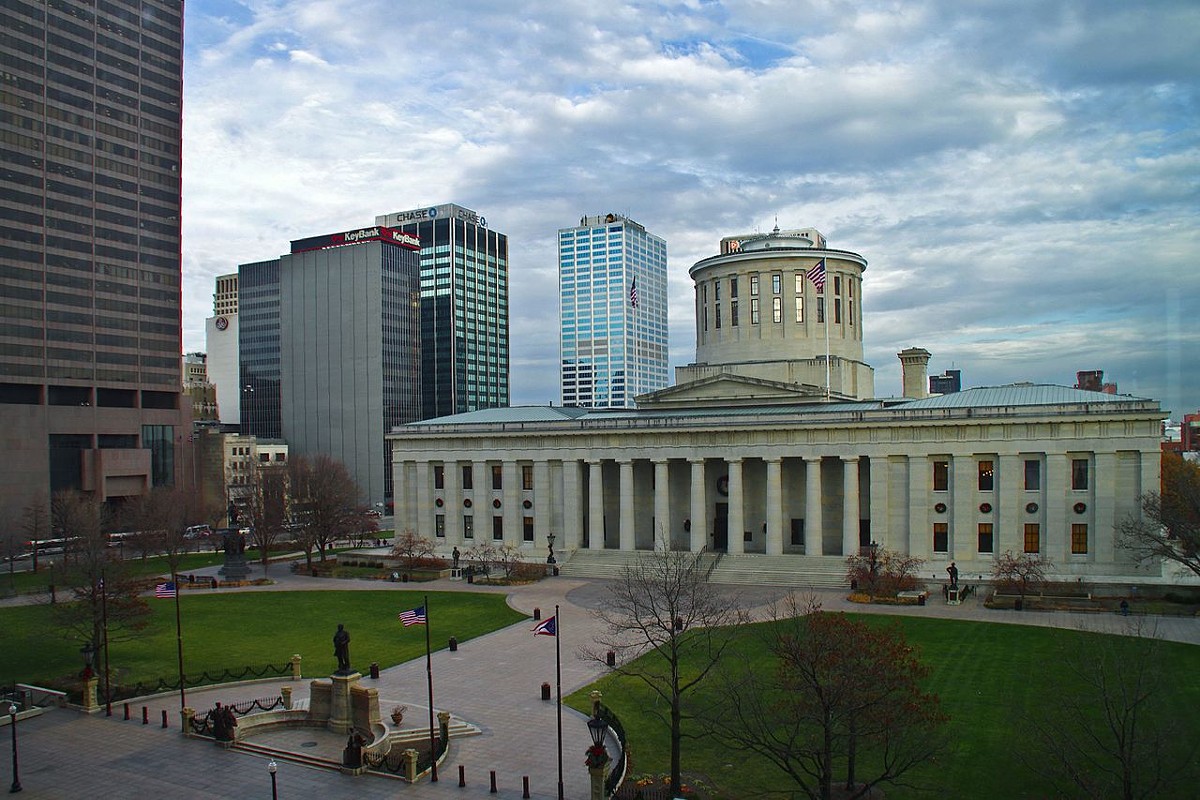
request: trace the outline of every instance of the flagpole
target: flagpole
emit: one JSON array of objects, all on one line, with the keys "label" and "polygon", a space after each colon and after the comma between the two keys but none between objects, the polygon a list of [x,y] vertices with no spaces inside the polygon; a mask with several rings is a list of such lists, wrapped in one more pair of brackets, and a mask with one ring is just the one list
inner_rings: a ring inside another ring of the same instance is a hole
[{"label": "flagpole", "polygon": [[177,628],[177,640],[178,662],[180,685],[180,694],[181,712],[186,707],[185,688],[185,680],[180,603],[180,584],[177,573],[172,570],[172,584],[175,590],[175,612]]},{"label": "flagpole", "polygon": [[102,569],[100,582],[102,617],[102,628],[104,659],[106,716],[112,717],[111,696],[111,674],[106,597],[107,593],[104,571]]},{"label": "flagpole", "polygon": [[561,673],[560,642],[562,632],[559,605],[555,605],[555,612],[556,672],[557,698],[557,732],[558,754],[558,800],[564,800],[563,763],[562,716]]},{"label": "flagpole", "polygon": [[427,668],[428,702],[428,713],[431,756],[431,782],[438,782],[436,759],[436,744],[434,724],[434,710],[433,687],[431,659],[430,628],[428,595],[424,595],[424,608],[426,620],[425,628]]}]

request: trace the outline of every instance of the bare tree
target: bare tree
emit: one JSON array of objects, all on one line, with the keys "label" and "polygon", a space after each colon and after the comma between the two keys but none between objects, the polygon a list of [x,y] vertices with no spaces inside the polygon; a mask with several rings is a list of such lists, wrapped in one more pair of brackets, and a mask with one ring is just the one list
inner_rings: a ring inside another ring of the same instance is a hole
[{"label": "bare tree", "polygon": [[1128,516],[1118,524],[1120,543],[1139,560],[1145,562],[1172,562],[1193,575],[1200,575],[1200,464],[1186,460],[1177,454],[1165,453],[1162,459],[1161,491],[1146,493],[1140,497],[1141,514]]},{"label": "bare tree", "polygon": [[612,672],[639,680],[667,703],[671,755],[670,789],[677,797],[681,786],[681,746],[685,714],[682,702],[685,695],[700,686],[716,667],[735,638],[726,627],[746,620],[736,597],[721,597],[709,581],[715,561],[703,553],[672,551],[661,539],[653,552],[646,552],[636,564],[623,568],[619,579],[608,585],[607,603],[592,612],[606,628],[594,641],[595,646],[581,649],[583,657],[606,665],[608,650],[616,655]]},{"label": "bare tree", "polygon": [[270,554],[273,547],[283,536],[287,528],[288,520],[290,474],[284,465],[263,465],[254,463],[248,476],[248,489],[244,510],[247,523],[250,527],[252,544],[258,549],[265,575],[269,567]]},{"label": "bare tree", "polygon": [[1177,705],[1181,691],[1156,632],[1139,619],[1130,622],[1125,636],[1073,635],[1062,645],[1058,660],[1067,667],[1060,685],[1054,689],[1055,702],[1034,708],[1021,725],[1033,733],[1025,760],[1027,766],[1052,781],[1060,796],[1136,800],[1174,796],[1173,791],[1181,789],[1188,795],[1200,780],[1200,746],[1184,734]]},{"label": "bare tree", "polygon": [[1045,585],[1047,573],[1054,569],[1051,561],[1037,554],[1024,553],[1016,554],[1010,550],[997,557],[993,570],[993,577],[997,582],[998,588],[1006,592],[1018,594],[1022,607],[1027,594]]},{"label": "bare tree", "polygon": [[489,542],[484,541],[467,550],[463,557],[465,561],[472,562],[478,572],[485,577],[489,576],[496,566],[499,556],[497,548]]},{"label": "bare tree", "polygon": [[880,547],[872,546],[865,549],[867,553],[851,555],[847,560],[847,579],[853,586],[873,597],[895,597],[898,592],[916,588],[920,583],[916,575],[925,560]]},{"label": "bare tree", "polygon": [[[33,542],[43,539],[48,538],[51,528],[48,510],[49,505],[44,494],[39,494],[23,508],[21,518],[21,530],[26,540]],[[39,567],[37,546],[30,547],[32,554],[32,571],[37,572]]]},{"label": "bare tree", "polygon": [[406,575],[410,576],[420,560],[433,556],[435,549],[434,542],[427,538],[421,537],[411,530],[406,530],[396,537],[390,556],[401,559]]},{"label": "bare tree", "polygon": [[123,511],[122,516],[127,527],[133,526],[140,533],[135,539],[144,556],[147,549],[165,556],[172,579],[177,576],[184,556],[188,551],[190,544],[186,531],[199,520],[210,518],[215,513],[211,503],[207,508],[199,492],[184,487],[156,487],[149,493],[132,500]]},{"label": "bare tree", "polygon": [[[105,507],[90,496],[72,491],[55,493],[52,500],[51,517],[54,530],[60,536],[71,540],[70,559],[65,559],[61,578],[63,585],[70,589],[76,602],[55,604],[55,621],[60,634],[75,641],[91,641],[97,648],[106,637],[108,641],[131,638],[149,623],[149,607],[139,593],[139,585],[130,578],[123,562],[112,558],[106,534],[108,515]],[[103,669],[111,669],[105,663]]]},{"label": "bare tree", "polygon": [[305,551],[307,564],[311,569],[313,548],[317,549],[321,561],[325,560],[328,548],[339,539],[345,538],[354,530],[354,519],[360,491],[345,465],[328,454],[320,453],[310,458],[302,456],[292,460],[289,467],[293,497],[299,542]]},{"label": "bare tree", "polygon": [[[722,667],[721,679],[695,698],[705,730],[731,750],[756,752],[792,780],[789,789],[814,800],[869,797],[876,786],[898,783],[912,768],[931,760],[945,748],[940,729],[945,721],[937,697],[921,690],[920,682],[929,674],[897,626],[879,629],[841,614],[824,613],[812,600],[802,608],[790,597],[786,613],[760,629],[767,637],[766,646],[776,658],[776,669],[760,672],[741,662]],[[838,765],[845,765],[844,783],[836,775]]]}]

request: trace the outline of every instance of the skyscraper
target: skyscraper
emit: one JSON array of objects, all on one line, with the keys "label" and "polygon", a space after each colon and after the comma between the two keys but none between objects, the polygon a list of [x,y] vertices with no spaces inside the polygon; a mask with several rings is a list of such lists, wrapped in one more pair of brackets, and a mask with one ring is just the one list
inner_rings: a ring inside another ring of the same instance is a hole
[{"label": "skyscraper", "polygon": [[205,329],[208,378],[215,388],[220,423],[237,426],[240,421],[240,402],[242,391],[239,376],[239,358],[238,343],[240,330],[238,308],[238,273],[218,276],[215,281],[213,316],[206,319]]},{"label": "skyscraper", "polygon": [[376,216],[376,224],[418,236],[421,243],[421,418],[431,418],[486,408],[505,407],[509,404],[508,236],[488,228],[486,220],[475,212],[452,203]]},{"label": "skyscraper", "polygon": [[181,407],[180,206],[182,39],[181,2],[163,0],[108,0],[98,4],[71,2],[34,3],[11,0],[0,10],[0,46],[4,59],[0,95],[0,184],[3,188],[3,217],[0,227],[0,427],[4,432],[0,473],[0,500],[19,506],[62,489],[82,489],[105,501],[138,494],[153,486],[175,484],[188,460],[177,452],[186,444],[190,416]]},{"label": "skyscraper", "polygon": [[286,439],[294,456],[324,452],[345,463],[368,503],[381,502],[391,495],[390,455],[384,437],[394,426],[419,419],[419,320],[416,310],[419,287],[418,244],[414,237],[379,226],[292,241],[291,252],[275,260],[240,265],[238,279],[238,304],[242,434],[263,439]]},{"label": "skyscraper", "polygon": [[634,407],[634,397],[668,386],[667,255],[666,242],[630,219],[616,214],[581,218],[579,227],[559,229],[559,250],[561,401],[564,406],[595,407]]}]

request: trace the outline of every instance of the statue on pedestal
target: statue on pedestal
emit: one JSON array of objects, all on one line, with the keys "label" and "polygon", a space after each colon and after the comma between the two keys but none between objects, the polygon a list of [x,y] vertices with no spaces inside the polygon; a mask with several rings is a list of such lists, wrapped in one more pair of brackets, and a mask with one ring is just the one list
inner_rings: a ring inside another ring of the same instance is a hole
[{"label": "statue on pedestal", "polygon": [[350,666],[349,647],[350,637],[343,624],[338,624],[337,632],[333,636],[334,653],[338,662],[337,674],[348,674],[350,671]]}]

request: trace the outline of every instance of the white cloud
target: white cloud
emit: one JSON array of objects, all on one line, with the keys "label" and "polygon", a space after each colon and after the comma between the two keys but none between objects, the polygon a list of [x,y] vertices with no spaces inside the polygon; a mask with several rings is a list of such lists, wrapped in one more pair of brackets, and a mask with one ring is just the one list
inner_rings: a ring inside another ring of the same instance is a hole
[{"label": "white cloud", "polygon": [[200,350],[215,275],[285,251],[289,239],[362,225],[380,213],[447,201],[475,208],[510,237],[513,401],[544,402],[557,397],[557,332],[546,311],[557,308],[554,233],[586,213],[626,212],[669,242],[673,364],[694,357],[690,264],[715,252],[720,236],[773,226],[817,226],[834,246],[861,252],[870,262],[863,297],[868,351],[881,395],[899,391],[896,351],[914,343],[934,351],[934,372],[956,363],[969,385],[1029,379],[1071,383],[1076,370],[1103,368],[1123,389],[1155,397],[1174,410],[1200,408],[1200,377],[1179,362],[1196,344],[1200,294],[1195,218],[1200,172],[1195,75],[1200,69],[1197,9],[1185,0],[1131,9],[1113,2],[1090,4],[1086,19],[1072,2],[888,2],[732,0],[653,3],[530,0],[502,6],[477,0],[401,13],[382,0],[258,0],[241,4],[201,0],[188,4],[185,121],[185,346]]}]

